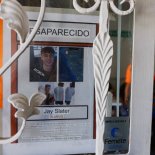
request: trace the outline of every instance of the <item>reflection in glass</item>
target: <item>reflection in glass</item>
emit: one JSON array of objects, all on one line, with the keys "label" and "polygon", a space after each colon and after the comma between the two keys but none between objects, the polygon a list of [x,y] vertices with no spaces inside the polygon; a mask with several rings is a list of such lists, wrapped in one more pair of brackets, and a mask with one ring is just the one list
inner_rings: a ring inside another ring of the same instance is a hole
[{"label": "reflection in glass", "polygon": [[[118,31],[118,27],[120,24],[118,26],[118,20],[112,21],[110,23],[110,34],[114,44],[114,52],[112,70],[109,91],[112,93],[113,97],[113,103],[112,112],[113,116],[129,116],[129,110],[131,90],[131,82],[132,54],[132,43],[133,37],[132,39],[133,23],[133,14],[129,14],[131,15],[121,17],[121,27],[119,27],[119,29],[121,28],[122,29]],[[117,37],[121,36],[120,37],[120,38]]]}]

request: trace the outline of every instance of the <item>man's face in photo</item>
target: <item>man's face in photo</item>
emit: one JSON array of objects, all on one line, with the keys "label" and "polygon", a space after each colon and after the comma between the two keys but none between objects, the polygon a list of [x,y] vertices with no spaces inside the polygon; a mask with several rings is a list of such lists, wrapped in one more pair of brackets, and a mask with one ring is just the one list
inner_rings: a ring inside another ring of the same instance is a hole
[{"label": "man's face in photo", "polygon": [[50,53],[46,52],[48,53],[45,52],[41,54],[41,59],[43,63],[43,65],[48,66],[52,66],[52,65],[54,61],[54,56]]},{"label": "man's face in photo", "polygon": [[51,87],[49,86],[45,86],[45,93],[50,93]]}]

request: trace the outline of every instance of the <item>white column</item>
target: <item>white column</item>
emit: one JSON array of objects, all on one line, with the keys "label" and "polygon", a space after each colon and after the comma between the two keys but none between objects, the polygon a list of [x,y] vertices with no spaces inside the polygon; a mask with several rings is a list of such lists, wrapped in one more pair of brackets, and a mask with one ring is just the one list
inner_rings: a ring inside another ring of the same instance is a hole
[{"label": "white column", "polygon": [[153,0],[136,0],[135,19],[135,31],[134,36],[133,35],[134,40],[133,65],[132,69],[133,73],[132,80],[132,87],[131,104],[132,102],[131,109],[131,121],[130,144],[130,155],[150,155],[150,147],[151,133],[152,101],[153,85],[154,63],[154,40],[155,36],[154,31],[155,27],[154,23],[155,7],[155,1]]}]

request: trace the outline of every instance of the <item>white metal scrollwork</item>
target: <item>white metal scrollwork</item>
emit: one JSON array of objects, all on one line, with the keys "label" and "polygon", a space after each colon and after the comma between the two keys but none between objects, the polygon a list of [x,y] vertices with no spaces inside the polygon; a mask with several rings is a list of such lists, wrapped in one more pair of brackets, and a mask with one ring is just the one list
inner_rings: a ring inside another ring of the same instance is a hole
[{"label": "white metal scrollwork", "polygon": [[[8,69],[15,60],[19,58],[19,56],[23,53],[30,43],[34,37],[36,33],[42,22],[44,16],[45,10],[45,0],[41,0],[41,6],[40,11],[37,22],[36,23],[34,27],[32,32],[28,35],[29,27],[29,21],[25,11],[24,10],[20,4],[15,0],[3,0],[3,1],[0,5],[0,17],[8,23],[8,27],[15,31],[17,34],[20,40],[20,47],[16,52],[7,62],[0,70],[0,76]],[[45,95],[40,93],[35,93],[30,99],[30,101],[28,101],[27,97],[21,94],[15,94],[8,96],[8,100],[14,107],[18,109],[18,110],[15,114],[16,119],[17,118],[21,118],[22,120],[22,124],[20,128],[16,134],[11,137],[4,138],[0,137],[0,144],[3,144],[10,143],[18,139],[20,135],[21,135],[26,123],[26,119],[33,115],[38,114],[38,110],[34,107],[41,104],[45,98],[46,97]]]},{"label": "white metal scrollwork", "polygon": [[[122,5],[124,2],[128,2],[130,4],[130,8],[128,10],[124,11],[120,10],[115,6],[114,1],[115,0],[94,0],[95,4],[90,8],[82,8],[77,2],[77,0],[73,0],[73,4],[76,10],[81,13],[87,13],[95,11],[99,6],[100,5],[99,26],[99,32],[95,39],[93,43],[93,52],[92,50],[93,56],[93,62],[94,70],[95,84],[96,104],[96,155],[103,155],[104,151],[104,143],[103,139],[105,127],[105,122],[104,124],[106,113],[107,94],[108,92],[109,82],[111,71],[112,62],[113,50],[113,44],[110,38],[108,30],[108,13],[109,15],[108,4],[109,4],[111,8],[116,14],[121,15],[126,15],[132,12],[134,8],[134,1],[132,0],[122,0],[121,3]],[[89,2],[89,0],[84,0],[85,2]]]},{"label": "white metal scrollwork", "polygon": [[[130,6],[130,8],[128,10],[124,11],[121,10],[116,7],[114,3],[114,0],[94,0],[95,3],[92,7],[88,8],[84,8],[79,5],[77,1],[78,0],[73,0],[73,5],[76,10],[80,13],[83,13],[84,14],[96,11],[99,6],[100,6],[101,2],[101,1],[105,1],[109,2],[111,8],[114,12],[115,13],[119,15],[125,15],[129,14],[133,11],[135,4],[134,0],[123,0],[119,3],[122,4],[126,2],[128,2]],[[88,0],[82,0],[88,3],[90,1]]]},{"label": "white metal scrollwork", "polygon": [[34,27],[32,32],[28,35],[29,26],[28,19],[28,18],[24,10],[20,4],[15,0],[4,0],[0,6],[0,18],[7,21],[10,28],[17,32],[18,36],[20,39],[20,48],[16,52],[11,58],[11,59],[6,62],[0,70],[0,76],[8,69],[15,60],[19,58],[19,57],[25,50],[33,39],[36,33],[42,22],[44,16],[45,10],[45,0],[41,0],[41,4],[40,11],[37,22],[36,23]]},{"label": "white metal scrollwork", "polygon": [[9,96],[8,99],[9,103],[10,103],[17,109],[19,110],[15,113],[15,117],[19,119],[22,119],[22,124],[20,128],[16,134],[11,137],[5,138],[7,137],[3,138],[0,138],[0,144],[5,144],[10,143],[18,139],[22,133],[26,123],[26,120],[33,115],[39,114],[39,110],[35,107],[39,105],[45,100],[46,96],[44,94],[40,93],[37,93],[33,95],[32,96],[29,101],[28,98],[25,96],[21,94],[14,94]]}]

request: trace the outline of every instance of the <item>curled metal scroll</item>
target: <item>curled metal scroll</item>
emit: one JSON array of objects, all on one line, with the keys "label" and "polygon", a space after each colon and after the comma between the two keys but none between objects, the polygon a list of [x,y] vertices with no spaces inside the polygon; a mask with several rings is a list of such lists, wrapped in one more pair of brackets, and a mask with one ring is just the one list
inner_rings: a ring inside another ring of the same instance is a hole
[{"label": "curled metal scroll", "polygon": [[9,103],[10,103],[18,110],[15,114],[15,117],[20,119],[22,120],[22,124],[21,124],[20,128],[16,134],[11,137],[3,137],[5,138],[0,137],[0,144],[5,144],[10,143],[18,139],[22,133],[24,128],[26,124],[26,120],[30,117],[34,115],[39,114],[39,110],[35,107],[38,106],[45,100],[46,96],[44,94],[40,93],[35,93],[37,94],[32,95],[29,101],[26,96],[25,96],[21,94],[13,94],[8,97],[8,99]]},{"label": "curled metal scroll", "polygon": [[[28,17],[27,17],[25,12],[20,4],[15,0],[4,0],[0,6],[0,18],[7,21],[10,28],[17,32],[17,34],[20,39],[20,46],[18,50],[16,52],[3,66],[0,70],[0,76],[8,69],[15,60],[19,58],[19,57],[25,50],[33,39],[42,22],[44,16],[45,10],[45,0],[41,0],[41,4],[40,11],[37,21],[31,33],[28,36],[28,30],[29,26],[28,21]],[[20,16],[19,14],[20,11]],[[26,28],[25,26],[26,24]]]},{"label": "curled metal scroll", "polygon": [[[8,60],[6,64],[4,64],[0,70],[0,76],[8,69],[15,60],[19,58],[19,56],[23,53],[30,43],[34,37],[38,30],[42,22],[45,12],[45,0],[41,0],[41,4],[40,11],[37,22],[36,23],[34,27],[32,32],[28,35],[29,29],[29,21],[26,13],[20,4],[20,3],[15,0],[3,0],[0,4],[0,18],[7,22],[8,23],[8,27],[16,32],[19,38],[20,42],[20,46],[19,48],[13,56]],[[0,144],[3,144],[10,143],[18,139],[20,135],[21,135],[26,123],[26,120],[31,116],[39,113],[39,111],[34,107],[41,104],[45,98],[46,97],[45,95],[40,93],[36,93],[28,100],[24,95],[20,94],[13,94],[9,96],[8,101],[18,110],[15,114],[15,117],[18,118],[22,119],[22,124],[20,128],[16,134],[11,137],[0,137]]]},{"label": "curled metal scroll", "polygon": [[[77,1],[78,0],[73,0],[73,5],[76,10],[80,13],[84,14],[88,13],[93,12],[96,10],[97,10],[97,9],[99,6],[101,2],[101,0],[95,0],[95,3],[92,7],[88,8],[84,8],[79,5]],[[89,2],[89,0],[84,0],[85,2]]]},{"label": "curled metal scroll", "polygon": [[[96,11],[99,6],[101,3],[101,1],[108,1],[112,10],[113,10],[113,12],[119,15],[125,15],[129,14],[133,11],[135,4],[134,0],[123,0],[119,3],[122,4],[126,2],[129,3],[130,6],[128,10],[123,11],[117,8],[114,3],[114,0],[94,0],[94,2],[95,2],[93,6],[89,8],[84,8],[79,5],[77,1],[78,0],[73,0],[73,5],[76,10],[80,13],[84,14]],[[84,0],[82,1],[89,2],[89,0],[88,0]]]},{"label": "curled metal scroll", "polygon": [[116,7],[114,3],[114,0],[109,0],[109,2],[110,6],[114,13],[118,14],[119,15],[128,15],[129,14],[134,10],[135,4],[134,0],[122,0],[120,3],[121,5],[126,2],[128,2],[130,6],[128,10],[124,11],[121,10]]},{"label": "curled metal scroll", "polygon": [[20,42],[21,43],[23,43],[25,40],[27,36],[29,28],[28,19],[27,15],[21,6],[17,1],[9,0],[4,0],[0,6],[0,18],[1,18],[7,22],[9,28],[14,30],[18,35]]}]

